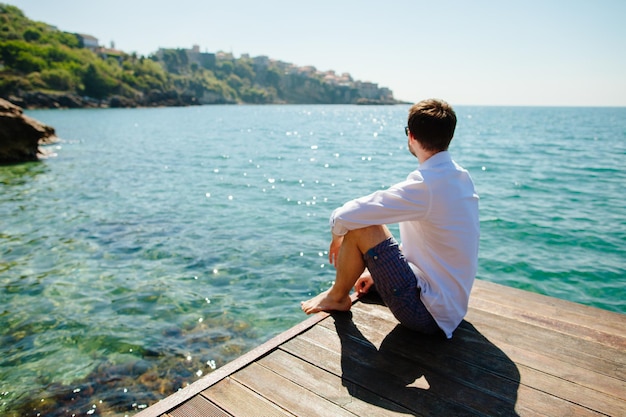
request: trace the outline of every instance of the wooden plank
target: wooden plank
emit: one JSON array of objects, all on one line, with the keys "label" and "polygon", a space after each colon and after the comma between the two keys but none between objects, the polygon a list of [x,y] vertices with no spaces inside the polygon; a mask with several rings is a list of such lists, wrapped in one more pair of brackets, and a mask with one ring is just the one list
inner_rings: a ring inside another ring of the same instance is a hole
[{"label": "wooden plank", "polygon": [[373,392],[349,382],[337,375],[320,368],[323,364],[315,365],[300,359],[278,348],[274,353],[263,357],[258,363],[274,372],[340,406],[357,415],[396,416],[411,414],[411,411]]},{"label": "wooden plank", "polygon": [[471,308],[466,318],[470,322],[480,323],[480,332],[497,343],[504,342],[509,345],[516,346],[531,352],[537,352],[548,357],[565,360],[570,363],[583,369],[595,372],[622,380],[626,380],[626,360],[624,352],[585,340],[578,339],[574,337],[547,331],[532,325]]},{"label": "wooden plank", "polygon": [[[394,403],[410,410],[412,415],[437,415],[476,416],[475,412],[462,406],[457,405],[434,395],[426,390],[417,387],[413,387],[401,385],[399,379],[390,378],[389,373],[382,369],[374,369],[366,363],[360,362],[357,358],[343,363],[352,369],[348,375],[343,375],[340,354],[314,344],[302,338],[297,338],[282,347],[288,352],[294,353],[316,363],[324,364],[325,370],[331,371],[341,377],[345,384],[353,390],[352,395],[356,398],[367,400],[362,396],[363,392],[375,392],[383,398],[387,398]],[[376,403],[378,408],[384,405],[380,403]]]},{"label": "wooden plank", "polygon": [[[469,323],[463,321],[452,340],[445,340],[441,338],[425,337],[418,333],[408,332],[411,336],[404,344],[409,346],[409,355],[417,354],[412,350],[413,345],[419,346],[419,351],[434,352],[445,361],[460,361],[477,364],[489,362],[488,371],[508,379],[518,379],[513,370],[510,358],[496,346],[482,335]],[[395,321],[386,308],[359,303],[354,310],[354,320],[356,324],[363,333],[374,345],[382,343],[386,336],[390,333],[381,322],[391,319]],[[319,325],[333,329],[333,325],[328,321]],[[463,337],[459,337],[462,328],[465,333]]]},{"label": "wooden plank", "polygon": [[[429,413],[443,415],[474,415],[482,413],[500,415],[513,411],[514,403],[505,398],[477,390],[475,386],[466,384],[466,380],[461,377],[448,378],[431,369],[423,363],[416,363],[396,354],[391,350],[379,349],[343,334],[340,341],[333,331],[321,327],[317,327],[284,345],[282,349],[290,349],[291,353],[315,363],[325,363],[329,370],[354,383],[395,401],[417,413],[427,409]],[[301,345],[309,342],[309,347]],[[507,384],[502,378],[501,384]]]},{"label": "wooden plank", "polygon": [[528,311],[540,312],[547,317],[557,318],[561,321],[588,327],[593,329],[626,338],[626,315],[551,297],[544,295],[505,286],[481,280],[476,280],[470,299],[481,299],[502,304],[513,307],[521,307]]},{"label": "wooden plank", "polygon": [[354,414],[339,406],[323,398],[318,395],[256,363],[253,363],[248,366],[238,371],[232,378],[252,390],[258,392],[262,392],[264,397],[273,403],[278,404],[291,413],[298,416],[321,416],[354,417]]},{"label": "wooden plank", "polygon": [[478,321],[483,325],[497,329],[502,329],[502,332],[495,331],[494,337],[498,338],[498,334],[502,333],[503,337],[509,337],[513,332],[506,330],[514,327],[516,333],[520,334],[539,344],[530,349],[546,350],[546,346],[550,346],[548,350],[555,348],[560,348],[565,349],[563,353],[559,350],[557,356],[566,357],[573,355],[579,354],[589,360],[595,359],[613,364],[619,364],[626,365],[623,350],[610,347],[592,340],[583,339],[572,335],[556,332],[541,326],[479,309],[471,308],[466,318],[469,321]]},{"label": "wooden plank", "polygon": [[[484,338],[482,348],[486,353],[482,359],[474,352],[464,355],[462,348],[452,342],[462,338],[456,336],[453,341],[433,344],[432,339],[407,330],[406,335],[414,335],[414,340],[407,343],[396,341],[391,343],[393,351],[405,358],[414,358],[418,353],[420,365],[433,377],[433,371],[441,374],[443,379],[455,380],[462,384],[465,382],[482,392],[500,397],[509,398],[515,403],[516,393],[509,390],[503,390],[502,380],[495,377],[490,369],[493,363],[491,356],[507,356]],[[532,381],[528,385],[538,391],[559,392],[563,399],[573,404],[578,404],[583,407],[578,411],[586,415],[588,409],[594,409],[601,413],[612,415],[621,415],[624,411],[624,403],[610,396],[592,389],[588,389],[527,367],[517,366],[509,359],[509,370],[507,380],[514,380],[517,376],[517,384]],[[381,343],[381,339],[390,337],[378,330],[379,326],[374,325],[370,328],[360,323],[360,329],[372,343]],[[372,324],[371,317],[367,317],[363,323]],[[323,322],[324,327],[329,326],[330,320]],[[535,407],[531,402],[527,407]],[[569,404],[565,408],[572,409]],[[515,369],[519,369],[519,375]],[[336,331],[341,332],[341,328]]]},{"label": "wooden plank", "polygon": [[550,416],[587,417],[606,417],[606,415],[570,402],[552,394],[536,390],[520,383],[518,394],[518,401],[515,408],[519,415],[523,417],[534,415]]},{"label": "wooden plank", "polygon": [[[589,357],[581,350],[563,351],[564,340],[570,337],[562,337],[553,342],[547,340],[555,334],[545,331],[534,340],[529,337],[528,332],[520,331],[516,326],[526,326],[520,322],[503,323],[501,316],[496,321],[500,324],[493,331],[508,342],[496,341],[499,348],[504,350],[517,364],[520,374],[521,383],[552,394],[571,402],[607,415],[626,415],[626,402],[623,397],[626,390],[626,382],[616,374],[623,373],[623,367],[616,363],[595,358],[594,366],[589,367]],[[511,338],[525,345],[509,344]],[[617,358],[624,358],[625,352],[616,352]],[[484,331],[486,326],[480,323],[480,328]],[[592,345],[590,354],[596,354]],[[557,371],[556,375],[551,375],[550,370]],[[555,356],[553,351],[559,351]],[[483,318],[489,314],[484,313]],[[598,367],[602,368],[597,372]]]},{"label": "wooden plank", "polygon": [[507,344],[503,342],[499,342],[498,347],[517,364],[529,368],[539,371],[590,389],[618,398],[623,397],[626,390],[626,382],[613,377],[611,377],[573,365],[561,359],[556,359],[537,352],[531,351]]},{"label": "wooden plank", "polygon": [[[382,370],[372,371],[362,371],[361,368],[366,364],[360,363],[356,366],[357,372],[352,372],[357,375],[355,379],[357,383],[373,390],[378,389],[379,395],[388,395],[408,408],[410,403],[417,410],[426,410],[428,415],[439,416],[464,416],[485,415],[485,413],[466,408],[464,404],[457,404],[448,397],[446,392],[441,392],[438,385],[435,392],[422,384],[419,390],[408,390],[403,388],[411,388],[412,383],[404,387],[395,387],[395,384],[402,383],[396,376],[387,374]],[[509,407],[502,408],[490,401],[484,402],[483,407],[488,409],[486,415],[512,415],[523,412],[521,415],[550,415],[591,416],[599,414],[561,399],[525,386],[520,386],[518,390],[518,399],[513,410]],[[305,355],[316,363],[326,363],[328,367],[338,366],[330,359],[326,359],[327,355],[338,354],[332,350],[311,343],[312,348],[300,345],[310,343],[305,340],[308,333],[282,346],[288,349],[294,348],[297,353]],[[467,388],[462,390],[466,397],[472,395],[472,390]],[[442,385],[449,389],[455,389],[447,386],[447,381]],[[430,376],[425,376],[425,380],[430,382]],[[375,386],[371,381],[377,381]],[[376,388],[379,384],[383,387]]]},{"label": "wooden plank", "polygon": [[226,411],[234,416],[253,416],[276,417],[285,417],[289,416],[293,417],[293,414],[289,413],[267,400],[260,394],[251,390],[229,377],[228,377],[201,392],[201,395],[209,399]]},{"label": "wooden plank", "polygon": [[201,396],[195,396],[178,407],[170,411],[169,414],[172,417],[233,417],[227,413],[205,398]]},{"label": "wooden plank", "polygon": [[[556,333],[561,333],[608,346],[615,349],[622,350],[626,350],[626,337],[621,336],[592,328],[589,324],[568,322],[561,319],[564,313],[557,318],[546,315],[545,311],[540,309],[529,309],[523,304],[510,304],[504,305],[498,302],[476,298],[472,298],[470,302],[470,308],[481,310],[504,317],[541,327]],[[621,315],[616,315],[614,322],[620,322]],[[621,322],[626,328],[626,320],[621,320]]]},{"label": "wooden plank", "polygon": [[550,394],[556,397],[561,398],[572,403],[604,415],[613,416],[626,416],[626,402],[618,398],[575,384],[570,381],[555,377],[551,375],[542,373],[523,366],[519,366],[520,374],[520,383],[533,388]]},{"label": "wooden plank", "polygon": [[[536,349],[532,351],[513,346],[501,341],[496,342],[498,351],[485,345],[484,337],[477,335],[477,330],[472,328],[470,323],[465,322],[457,329],[455,337],[450,341],[454,351],[454,356],[460,360],[469,361],[481,359],[489,365],[491,371],[506,375],[500,367],[502,367],[502,358],[509,359],[520,365],[524,365],[542,372],[551,374],[559,378],[566,379],[584,387],[596,390],[606,394],[618,397],[626,390],[626,385],[623,381],[611,376],[607,376],[599,373],[594,370],[585,369],[572,365],[561,358],[550,357],[540,353]],[[380,316],[386,313],[378,308],[374,310],[364,303],[360,303],[355,306],[355,323],[357,319],[359,327],[378,329],[382,329]],[[437,346],[430,344],[423,347],[427,349],[440,350]],[[430,339],[419,339],[415,343],[428,344]],[[323,322],[323,326],[328,327],[330,322]]]},{"label": "wooden plank", "polygon": [[[407,360],[407,365],[413,364],[441,377],[450,380],[455,380],[462,385],[471,380],[471,389],[479,388],[489,395],[494,395],[509,402],[514,394],[508,389],[516,386],[510,382],[520,379],[515,366],[510,360],[506,362],[501,359],[508,359],[505,355],[485,339],[480,347],[483,355],[493,358],[499,357],[498,366],[499,374],[480,366],[481,361],[476,361],[477,356],[473,354],[465,358],[459,358],[459,350],[457,346],[461,339],[457,338],[450,341],[440,337],[430,337],[407,329],[399,325],[394,326],[391,332],[387,332],[376,326],[372,326],[372,317],[359,316],[357,320],[341,320],[337,316],[333,327],[329,330],[344,334],[354,339],[364,339],[378,346],[378,353],[384,352],[393,361]],[[330,319],[325,327],[331,326]]]}]

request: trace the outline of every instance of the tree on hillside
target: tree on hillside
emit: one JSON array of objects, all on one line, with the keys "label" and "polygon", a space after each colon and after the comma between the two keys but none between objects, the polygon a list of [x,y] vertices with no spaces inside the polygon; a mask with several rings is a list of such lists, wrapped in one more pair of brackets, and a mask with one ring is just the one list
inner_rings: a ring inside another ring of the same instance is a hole
[{"label": "tree on hillside", "polygon": [[112,93],[119,84],[119,82],[108,76],[93,64],[89,64],[83,77],[84,93],[89,96],[98,99],[103,99]]}]

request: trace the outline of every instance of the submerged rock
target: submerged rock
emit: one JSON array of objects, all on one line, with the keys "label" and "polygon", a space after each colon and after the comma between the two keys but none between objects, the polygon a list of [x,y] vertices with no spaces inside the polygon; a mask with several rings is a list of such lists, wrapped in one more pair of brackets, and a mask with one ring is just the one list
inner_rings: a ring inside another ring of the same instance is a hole
[{"label": "submerged rock", "polygon": [[0,164],[7,164],[25,162],[38,160],[40,156],[45,155],[39,148],[40,145],[54,143],[57,139],[54,128],[23,114],[23,109],[3,99],[0,99]]}]

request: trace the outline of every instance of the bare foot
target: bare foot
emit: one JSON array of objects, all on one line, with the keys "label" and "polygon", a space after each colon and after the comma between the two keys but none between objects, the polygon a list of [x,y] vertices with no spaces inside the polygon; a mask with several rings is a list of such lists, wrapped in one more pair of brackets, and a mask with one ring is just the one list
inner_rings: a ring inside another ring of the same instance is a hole
[{"label": "bare foot", "polygon": [[302,302],[301,305],[302,310],[307,314],[311,314],[323,311],[349,311],[352,305],[352,301],[348,295],[346,297],[339,300],[334,299],[329,295],[330,289],[321,293],[307,301]]}]

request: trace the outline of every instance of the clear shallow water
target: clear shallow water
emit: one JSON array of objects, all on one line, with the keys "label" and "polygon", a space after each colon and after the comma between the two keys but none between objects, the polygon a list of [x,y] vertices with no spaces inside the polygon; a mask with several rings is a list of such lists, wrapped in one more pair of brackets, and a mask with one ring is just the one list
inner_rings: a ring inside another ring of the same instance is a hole
[{"label": "clear shallow water", "polygon": [[[58,155],[43,162],[0,168],[0,415],[58,414],[129,415],[184,386],[304,319],[298,302],[328,287],[335,272],[327,262],[328,214],[346,200],[401,181],[417,165],[406,149],[405,125],[408,106],[205,106],[185,108],[29,111],[29,115],[55,127],[62,141],[52,148]],[[456,161],[470,170],[481,198],[481,246],[478,278],[484,279],[626,314],[626,209],[622,198],[626,176],[626,108],[539,108],[457,107],[459,122],[451,150]]]}]

